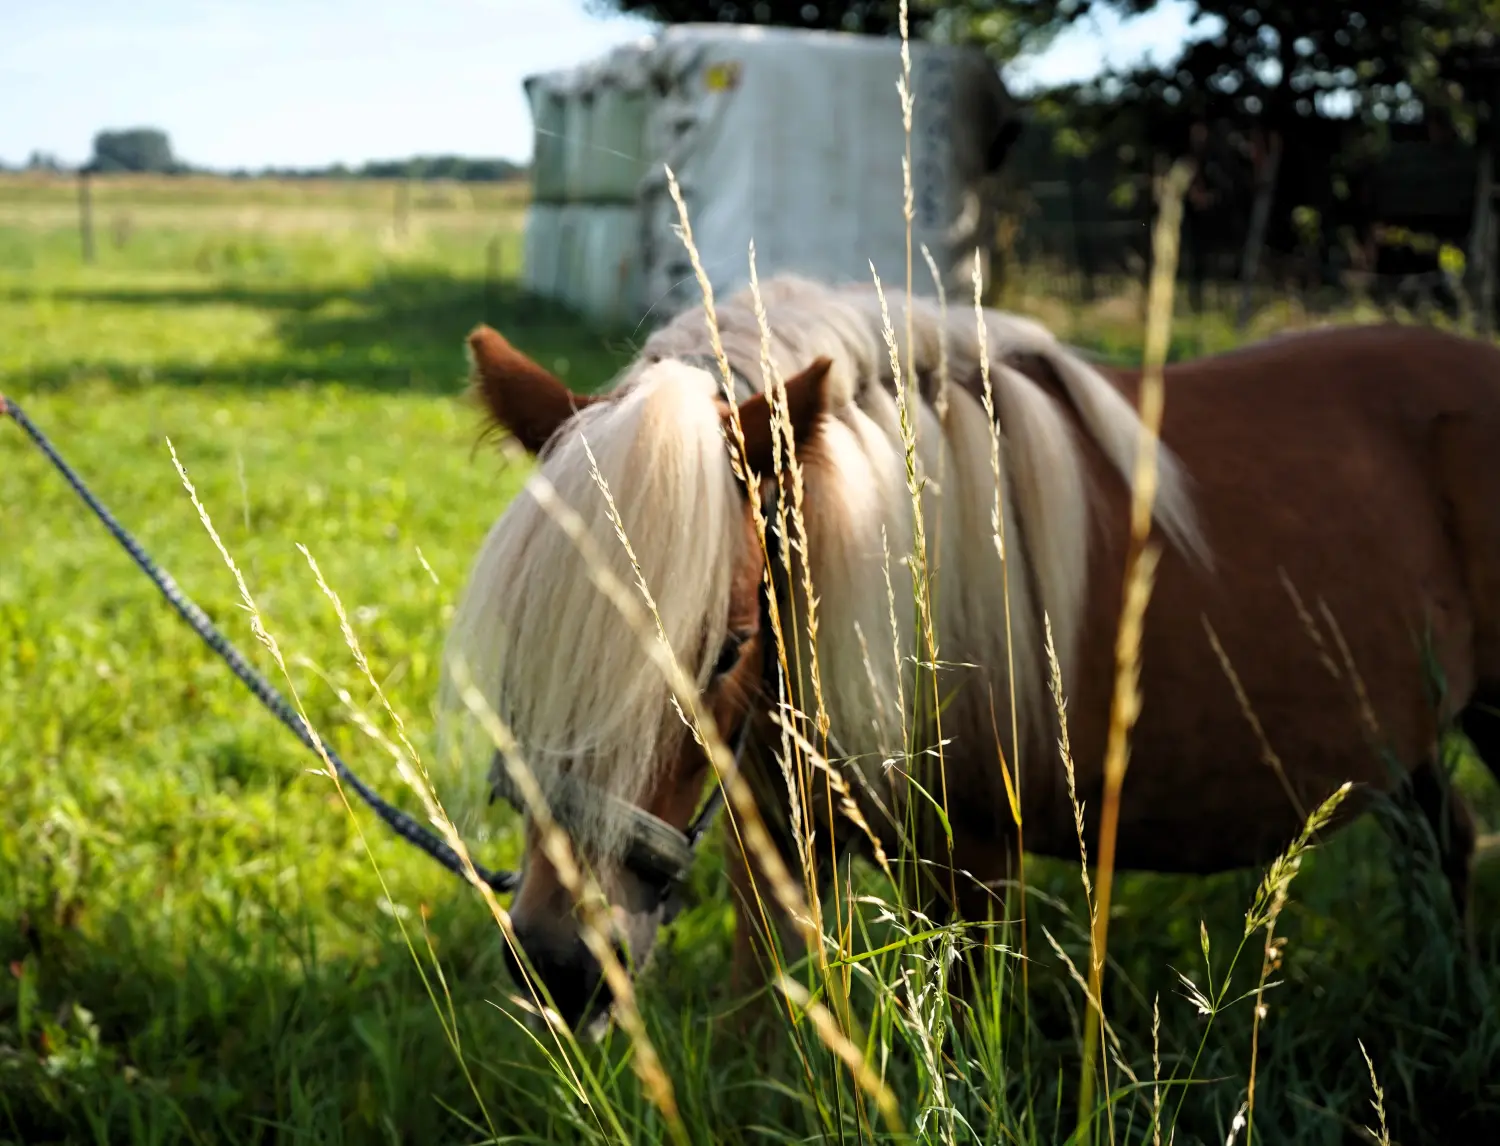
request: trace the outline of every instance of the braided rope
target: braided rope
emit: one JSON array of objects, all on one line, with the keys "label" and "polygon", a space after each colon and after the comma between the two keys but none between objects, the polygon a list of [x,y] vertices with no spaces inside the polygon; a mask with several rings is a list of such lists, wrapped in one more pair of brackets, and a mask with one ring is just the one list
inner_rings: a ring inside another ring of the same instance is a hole
[{"label": "braided rope", "polygon": [[[183,593],[172,577],[149,557],[131,535],[98,500],[37,427],[17,405],[0,394],[0,416],[9,416],[47,457],[173,607],[213,651],[218,654],[245,685],[310,750],[330,760],[340,779],[355,791],[398,836],[426,853],[459,878],[467,878],[467,865],[443,839],[403,811],[391,805],[359,779],[326,743],[319,746],[306,723],[282,695],[245,660],[202,610]],[[516,872],[490,870],[475,863],[472,867],[478,878],[499,894],[513,891],[519,881]]]}]

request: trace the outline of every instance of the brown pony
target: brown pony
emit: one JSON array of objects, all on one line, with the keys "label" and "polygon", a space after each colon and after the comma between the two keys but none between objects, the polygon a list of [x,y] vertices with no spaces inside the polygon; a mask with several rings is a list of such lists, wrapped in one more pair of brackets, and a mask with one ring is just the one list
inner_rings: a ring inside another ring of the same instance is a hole
[{"label": "brown pony", "polygon": [[[1016,850],[1005,769],[1014,775],[1027,852],[1079,858],[1049,670],[1054,648],[1087,830],[1096,834],[1128,527],[1129,482],[1139,441],[1136,371],[1098,369],[1027,319],[987,310],[982,341],[973,310],[880,299],[871,287],[830,287],[787,276],[762,285],[767,337],[745,292],[716,308],[730,377],[720,375],[703,310],[691,309],[654,333],[608,392],[579,397],[488,327],[470,336],[475,389],[493,422],[538,459],[537,471],[486,538],[448,640],[550,802],[584,786],[564,822],[577,849],[593,864],[633,962],[643,962],[667,910],[658,882],[629,859],[634,809],[683,830],[712,775],[702,742],[634,628],[598,588],[598,563],[637,593],[726,744],[750,730],[740,766],[790,867],[808,830],[869,854],[871,833],[891,851],[918,783],[946,803],[954,850],[924,835],[911,846],[936,870],[966,872],[945,909],[981,919]],[[1466,918],[1473,821],[1436,762],[1440,733],[1456,720],[1493,771],[1500,756],[1500,349],[1447,334],[1399,325],[1304,332],[1167,369],[1155,523],[1165,543],[1141,640],[1142,698],[1119,815],[1119,868],[1203,874],[1267,862],[1341,783],[1354,782],[1338,823],[1368,808],[1372,794],[1406,789],[1435,826],[1459,915]],[[557,873],[529,830],[526,868],[510,916],[521,945],[560,1014],[574,1026],[602,1016],[609,1001]],[[807,778],[786,765],[763,586],[770,583],[790,643],[786,700],[846,781],[865,826],[798,819]],[[783,541],[791,572],[773,582],[754,522],[756,504],[774,504],[778,467],[796,469],[802,508]],[[933,647],[912,607],[919,502]],[[909,325],[915,390],[896,387],[885,330],[903,345]],[[537,483],[572,508],[593,552],[591,566]],[[756,489],[737,479],[729,381]],[[780,423],[761,383],[765,368],[786,387]],[[761,869],[741,854],[733,877],[742,896]],[[760,915],[741,904],[740,964]],[[937,664],[941,716],[920,702]],[[809,633],[807,585],[815,595],[817,634]],[[788,427],[796,449],[778,457]]]}]

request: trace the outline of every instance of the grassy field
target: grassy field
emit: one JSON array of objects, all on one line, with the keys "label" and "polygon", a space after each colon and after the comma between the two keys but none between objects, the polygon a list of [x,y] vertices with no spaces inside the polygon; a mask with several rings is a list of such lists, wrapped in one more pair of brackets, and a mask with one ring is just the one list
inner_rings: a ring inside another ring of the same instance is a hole
[{"label": "grassy field", "polygon": [[[661,1141],[669,1130],[630,1069],[631,1043],[617,1032],[564,1063],[517,1024],[496,927],[476,895],[390,835],[361,805],[350,811],[301,747],[197,640],[14,426],[0,428],[0,1141],[24,1142],[233,1143]],[[425,748],[442,630],[479,540],[525,475],[520,464],[476,438],[476,418],[460,401],[463,334],[488,319],[580,388],[598,384],[630,351],[630,332],[594,332],[516,289],[521,201],[511,189],[430,188],[405,195],[392,185],[113,181],[96,186],[97,261],[82,264],[71,185],[16,178],[0,182],[0,389],[20,402],[125,524],[284,692],[294,685],[317,727],[365,777],[415,811],[388,758],[358,731],[338,689],[366,713],[379,710],[297,545],[305,545],[343,601],[376,674]],[[1258,1036],[1255,1140],[1295,1143],[1354,1143],[1379,1124],[1363,1045],[1379,1079],[1392,1140],[1410,1144],[1500,1141],[1500,899],[1492,869],[1480,877],[1480,961],[1472,965],[1450,939],[1446,895],[1424,854],[1372,819],[1308,856],[1276,930],[1286,943]],[[1119,1038],[1115,1106],[1117,1141],[1149,1142],[1156,1094],[1177,1143],[1225,1142],[1246,1097],[1259,937],[1228,970],[1260,872],[1201,881],[1124,877],[1117,893],[1106,1006]],[[869,1058],[899,1100],[902,1125],[922,1141],[1063,1142],[1072,1130],[1083,996],[1041,929],[1081,968],[1089,945],[1076,866],[1035,864],[1028,994],[1006,991],[997,1030],[924,1042],[933,1022],[901,1019],[893,986],[903,953],[871,959]],[[693,898],[640,985],[647,1023],[693,1142],[869,1140],[889,1134],[807,1030],[748,1044],[728,1021],[729,904],[716,841],[694,872]],[[253,638],[234,583],[173,470],[170,441],[290,662],[290,686]],[[1022,304],[1114,353],[1131,354],[1138,312],[1127,304],[1081,313],[1036,296]],[[512,814],[498,812],[484,861],[515,860]],[[1471,785],[1490,829],[1500,824],[1493,786]],[[1221,324],[1184,334],[1188,346],[1232,341]]]}]

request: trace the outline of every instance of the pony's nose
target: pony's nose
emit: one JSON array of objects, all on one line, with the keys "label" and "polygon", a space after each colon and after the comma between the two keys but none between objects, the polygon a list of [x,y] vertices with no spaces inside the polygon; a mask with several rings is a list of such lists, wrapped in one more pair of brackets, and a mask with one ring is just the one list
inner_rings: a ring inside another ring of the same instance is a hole
[{"label": "pony's nose", "polygon": [[[543,983],[551,997],[551,1005],[570,1029],[578,1030],[602,1014],[612,1001],[599,964],[585,943],[579,938],[562,947],[518,929],[516,935],[536,977]],[[505,961],[511,977],[523,995],[527,995],[525,971],[508,943],[505,949]],[[545,1006],[547,999],[539,999]]]}]

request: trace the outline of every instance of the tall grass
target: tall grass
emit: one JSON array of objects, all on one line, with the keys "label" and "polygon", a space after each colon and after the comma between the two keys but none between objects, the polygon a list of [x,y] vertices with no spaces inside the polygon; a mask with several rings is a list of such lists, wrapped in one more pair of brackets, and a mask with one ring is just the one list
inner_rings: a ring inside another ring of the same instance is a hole
[{"label": "tall grass", "polygon": [[[1011,945],[1009,922],[997,940],[973,941],[961,924],[935,926],[904,893],[878,849],[887,883],[860,896],[832,853],[821,876],[809,826],[820,822],[831,842],[833,816],[846,814],[869,832],[829,751],[817,663],[816,616],[807,617],[815,713],[799,712],[781,697],[789,797],[798,820],[802,886],[796,889],[712,723],[706,720],[687,674],[666,646],[647,586],[631,553],[645,610],[609,574],[574,514],[543,487],[541,499],[578,545],[600,587],[635,627],[645,652],[664,675],[728,794],[735,840],[769,878],[770,902],[754,884],[755,910],[763,921],[779,914],[795,923],[807,945],[811,989],[778,970],[775,984],[794,1007],[779,1013],[802,1064],[803,1095],[826,1137],[876,1139],[876,1115],[893,1137],[953,1141],[970,1134],[1037,1140],[1042,1132],[1032,1109],[1007,1107],[1005,1020],[993,1024],[950,991],[952,968],[979,949],[1003,982],[1031,956],[1024,939]],[[1178,164],[1162,184],[1140,410],[1146,431],[1132,488],[1126,597],[1116,647],[1116,684],[1104,770],[1105,788],[1095,871],[1083,870],[1090,942],[1087,979],[1048,931],[1049,943],[1083,993],[1085,1005],[1075,1141],[1116,1140],[1121,1112],[1133,1123],[1131,1092],[1141,1085],[1105,1015],[1103,987],[1114,881],[1114,842],[1129,736],[1140,701],[1137,689],[1141,629],[1158,551],[1147,539],[1155,484],[1155,444],[1162,412],[1162,371],[1170,338],[1177,232],[1190,169]],[[911,66],[903,1],[900,94],[906,152],[903,163],[907,257],[906,366],[903,362],[877,275],[914,519],[910,590],[923,649],[905,762],[909,774],[925,737],[940,745],[939,638],[933,620],[927,536],[913,416],[912,319]],[[1271,867],[1248,911],[1240,948],[1263,927],[1266,947],[1255,991],[1247,1098],[1232,1120],[1229,1137],[1253,1134],[1256,1061],[1265,987],[1279,950],[1273,934],[1301,860],[1348,790],[1346,785],[1312,814],[1299,838]],[[677,1134],[683,1131],[655,1057],[627,986],[616,1002],[652,1095]],[[680,232],[703,294],[703,310],[727,397],[732,398],[731,372],[719,339],[712,291],[692,237],[691,219],[670,169],[668,185],[679,212]],[[1164,1130],[1157,1002],[1153,1004],[1152,1084],[1147,1129],[1156,1142]],[[803,532],[800,481],[785,474],[777,451],[778,520]],[[917,1086],[905,1120],[882,1074],[903,1050]],[[871,906],[895,938],[872,948],[854,940],[855,902]],[[1236,951],[1215,995],[1199,991],[1185,978],[1195,1005],[1212,1019],[1227,1005],[1224,993],[1240,952]],[[731,449],[737,475],[755,490],[735,404],[730,400]],[[780,378],[770,380],[779,441],[791,441]],[[1095,1075],[1095,1058],[1102,1038],[1128,1087],[1111,1087],[1108,1068]],[[772,618],[773,638],[784,670],[792,647],[778,611]],[[947,824],[945,764],[938,749],[939,792],[926,794]],[[1066,706],[1053,655],[1054,692],[1066,742]],[[765,553],[767,521],[752,495],[754,524]],[[805,1018],[825,1054],[816,1055],[797,1029]],[[996,551],[1004,564],[1006,549],[998,508],[994,519]],[[1180,1089],[1197,1080],[1190,1069],[1166,1081]],[[923,861],[903,834],[899,859]],[[997,488],[1002,479],[996,436],[992,457]],[[822,787],[822,809],[809,801],[815,779]],[[920,673],[926,671],[934,693],[928,708]],[[793,729],[799,723],[815,731],[816,743]],[[618,538],[630,552],[630,541],[616,516]],[[1082,810],[1074,805],[1084,854]],[[1102,1108],[1096,1110],[1094,1090],[1103,1084]],[[1168,1140],[1175,1140],[1176,1117],[1166,1127]],[[1210,950],[1205,927],[1202,950],[1207,964]],[[986,383],[986,412],[994,405]],[[595,473],[610,505],[612,494]],[[1012,807],[1020,830],[1019,799]]]},{"label": "tall grass", "polygon": [[[617,581],[595,551],[588,563],[598,587],[632,624],[652,671],[661,671],[728,793],[723,837],[706,847],[692,906],[640,978],[614,958],[609,916],[596,882],[550,817],[509,732],[471,689],[465,697],[503,755],[551,862],[578,900],[583,933],[615,989],[617,1026],[590,1044],[553,1022],[533,1031],[522,1019],[550,1012],[545,987],[531,975],[508,998],[498,970],[474,953],[507,945],[524,962],[505,907],[474,879],[457,893],[479,923],[429,928],[429,904],[455,895],[382,838],[364,832],[359,808],[321,799],[329,772],[279,787],[265,815],[296,839],[270,852],[304,884],[344,878],[284,857],[343,846],[370,875],[349,898],[358,927],[376,900],[396,935],[383,957],[416,977],[371,978],[368,940],[347,971],[352,988],[316,976],[338,893],[249,917],[248,928],[309,930],[296,945],[305,988],[282,983],[288,951],[244,937],[233,909],[215,926],[244,945],[206,970],[188,970],[168,1006],[124,1006],[102,1026],[55,987],[86,992],[55,949],[94,970],[107,964],[71,938],[66,895],[127,869],[110,851],[147,837],[166,850],[201,805],[176,802],[162,820],[90,818],[79,806],[113,807],[116,796],[77,777],[50,788],[14,753],[0,772],[40,864],[5,844],[18,889],[5,900],[11,918],[45,940],[17,939],[0,1015],[0,1101],[18,1141],[48,1141],[27,1123],[43,1108],[72,1134],[131,1141],[281,1139],[648,1142],[772,1140],[1007,1142],[1331,1141],[1376,1113],[1370,1140],[1392,1140],[1387,1117],[1400,1105],[1410,1141],[1424,1140],[1420,1088],[1442,1074],[1486,1127],[1500,1098],[1481,1090],[1500,1058],[1500,1021],[1472,1003],[1500,987],[1492,970],[1469,991],[1424,897],[1353,920],[1336,910],[1356,893],[1378,904],[1399,902],[1380,875],[1388,850],[1381,837],[1338,841],[1340,870],[1300,910],[1290,890],[1318,865],[1311,841],[1344,793],[1310,813],[1305,831],[1253,886],[1228,876],[1187,899],[1162,882],[1117,880],[1107,833],[1088,840],[1074,794],[1082,865],[1026,864],[997,894],[1001,918],[955,922],[929,918],[906,873],[920,864],[911,823],[871,871],[838,865],[828,826],[841,815],[870,835],[855,798],[860,778],[832,748],[817,670],[817,614],[772,613],[773,640],[786,678],[801,679],[796,631],[808,633],[814,691],[799,711],[786,696],[777,710],[798,862],[789,868],[685,672],[662,642],[648,586]],[[304,718],[347,753],[356,734],[463,855],[469,854],[426,777],[419,718],[401,714],[389,636],[343,598],[383,599],[361,569],[396,565],[378,540],[360,540],[360,562],[339,561],[337,534],[301,545],[296,576],[276,568],[248,527],[238,535],[256,559],[237,561],[210,513],[236,507],[236,481],[189,483],[187,469],[229,469],[211,430],[170,460],[235,589],[218,607],[244,606],[253,633],[302,703],[293,668],[321,673],[333,698],[303,704]],[[33,628],[15,602],[45,595],[41,577],[6,595],[5,713],[38,760],[55,761],[100,718],[85,715],[51,733],[30,732],[39,694],[63,707],[82,690],[76,671],[110,649],[108,636]],[[712,982],[723,963],[722,854],[734,848],[756,859],[753,911],[767,931],[772,1002],[751,1039],[721,990],[679,991],[674,975]],[[1152,551],[1147,537],[1154,451],[1144,448],[1133,493],[1130,585],[1120,628],[1104,822],[1112,824],[1122,789]],[[927,546],[943,524],[922,522],[907,561],[911,585],[888,586],[892,630],[909,607],[921,629],[914,695],[902,697],[908,736],[899,768],[917,775],[916,751],[941,715]],[[1159,425],[1179,173],[1164,192],[1142,406],[1149,432]],[[904,357],[889,318],[884,332],[897,386],[908,489],[920,522],[923,482],[915,447],[910,329]],[[268,1073],[245,1058],[217,1077],[192,1042],[227,1037],[237,1024],[277,1059]],[[783,537],[805,539],[801,468],[778,449],[776,520]],[[277,627],[318,635],[354,661],[355,681],[297,657]],[[908,301],[912,293],[909,49],[902,37]],[[588,559],[598,544],[545,485],[537,494]],[[684,204],[669,176],[711,331],[716,317]],[[186,670],[192,654],[153,633],[131,651]],[[1051,682],[1071,785],[1066,688],[1052,655]],[[450,578],[478,535],[454,529],[439,563]],[[148,1042],[121,1032],[176,1010],[172,1036]],[[128,912],[185,877],[171,869],[120,902]],[[439,625],[447,592],[436,583],[411,628]],[[1000,761],[1021,840],[1020,761]],[[146,449],[156,451],[158,422],[112,394],[137,420]],[[247,842],[222,857],[237,873],[269,849]],[[1013,576],[997,502],[992,536],[1003,577]],[[1391,991],[1390,1015],[1360,1017],[1369,991]],[[325,515],[316,511],[271,534],[279,547]],[[783,378],[770,378],[780,434],[789,435]],[[87,647],[45,662],[36,647],[61,638]],[[1002,477],[989,378],[984,378],[995,478]],[[317,422],[288,398],[284,435]],[[210,956],[173,931],[188,953],[167,966],[194,968]],[[782,950],[775,921],[790,920],[804,950]],[[220,853],[194,852],[200,879],[212,883]],[[424,558],[410,562],[411,583],[443,582]],[[748,481],[741,430],[731,422],[730,454]],[[190,705],[163,715],[160,727],[203,720]],[[217,693],[215,716],[227,721],[242,698]],[[947,804],[942,783],[924,797],[940,823]],[[335,447],[341,459],[361,448],[359,425]],[[272,1092],[270,1107],[213,1087]],[[57,402],[42,408],[71,428],[79,416]],[[881,634],[867,634],[871,657],[894,655]],[[90,442],[109,443],[115,426],[87,427]],[[136,807],[149,800],[150,777],[131,787]],[[1212,937],[1229,935],[1231,956],[1215,959]],[[385,460],[393,470],[413,447],[397,443]],[[395,1099],[411,1074],[423,1079],[414,1097]],[[167,672],[142,687],[164,691],[174,678]],[[265,408],[263,392],[232,409]],[[1288,999],[1274,1021],[1267,999]],[[331,1043],[328,1028],[357,1033]]]}]

